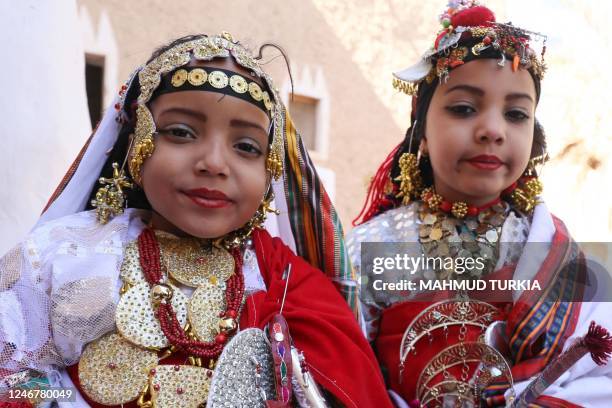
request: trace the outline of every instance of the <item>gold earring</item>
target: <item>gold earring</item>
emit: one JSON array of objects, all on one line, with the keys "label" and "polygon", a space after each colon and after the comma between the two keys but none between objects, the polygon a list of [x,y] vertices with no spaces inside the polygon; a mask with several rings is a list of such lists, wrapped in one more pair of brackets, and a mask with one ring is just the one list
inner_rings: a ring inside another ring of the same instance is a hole
[{"label": "gold earring", "polygon": [[282,174],[283,164],[279,154],[275,150],[271,150],[268,155],[266,162],[266,170],[270,172],[274,180],[278,180]]},{"label": "gold earring", "polygon": [[420,175],[419,162],[417,156],[413,153],[403,153],[400,157],[399,161],[400,175],[393,180],[400,182],[399,190],[395,197],[402,199],[402,205],[406,205],[409,204],[412,198],[418,196],[418,193],[422,186],[422,180]]},{"label": "gold earring", "polygon": [[531,213],[537,204],[540,202],[538,198],[541,194],[543,190],[543,186],[540,180],[534,176],[527,176],[519,178],[519,185],[511,192],[511,197],[515,206],[520,210],[526,213]]},{"label": "gold earring", "polygon": [[535,169],[537,165],[542,164],[548,160],[548,154],[544,151],[542,155],[534,157],[529,160],[528,165],[523,176],[519,179],[518,186],[512,192],[511,197],[515,206],[520,210],[526,213],[531,213],[535,207],[539,202],[538,198],[543,192],[543,183],[538,179],[536,170]]},{"label": "gold earring", "polygon": [[113,171],[113,176],[110,178],[99,177],[99,183],[103,185],[96,193],[95,199],[91,200],[91,205],[96,208],[97,219],[100,224],[105,224],[113,217],[123,213],[125,200],[125,195],[122,188],[130,188],[133,186],[124,172],[123,168],[119,169],[118,163],[112,163]]},{"label": "gold earring", "polygon": [[422,187],[422,180],[420,174],[419,163],[421,156],[421,152],[419,148],[418,152],[418,156],[413,153],[411,153],[415,130],[419,120],[415,120],[411,126],[409,143],[408,146],[408,152],[401,154],[399,161],[400,175],[393,180],[400,182],[399,190],[395,197],[402,199],[402,205],[407,205],[413,197],[417,197]]}]

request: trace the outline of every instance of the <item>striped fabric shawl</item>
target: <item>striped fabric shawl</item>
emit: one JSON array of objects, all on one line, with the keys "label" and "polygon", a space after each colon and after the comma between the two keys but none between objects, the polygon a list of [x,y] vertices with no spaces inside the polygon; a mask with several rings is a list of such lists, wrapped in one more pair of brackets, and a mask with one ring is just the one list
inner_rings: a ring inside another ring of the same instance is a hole
[{"label": "striped fabric shawl", "polygon": [[345,245],[342,227],[336,211],[319,178],[313,163],[286,109],[284,130],[285,150],[284,170],[285,191],[291,228],[295,239],[297,254],[305,259],[312,265],[323,271],[334,283],[357,316],[357,286],[355,276],[350,265]]}]

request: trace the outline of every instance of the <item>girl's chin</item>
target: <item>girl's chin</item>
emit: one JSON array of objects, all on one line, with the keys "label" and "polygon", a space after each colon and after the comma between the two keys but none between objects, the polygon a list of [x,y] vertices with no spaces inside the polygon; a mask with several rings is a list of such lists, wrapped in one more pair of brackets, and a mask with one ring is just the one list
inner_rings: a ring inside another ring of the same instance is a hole
[{"label": "girl's chin", "polygon": [[[205,223],[209,224],[207,228],[201,229],[188,228],[182,229],[184,232],[190,236],[201,239],[215,239],[223,237],[241,227],[239,226],[235,228],[231,227],[231,228],[225,225],[217,227],[213,225],[210,225],[210,222],[203,221],[199,221],[199,223]],[[191,225],[195,225],[195,221],[194,223],[188,223]]]},{"label": "girl's chin", "polygon": [[465,197],[464,200],[459,200],[469,202],[470,204],[481,205],[485,204],[496,199],[502,194],[503,188],[496,185],[489,188],[486,188],[489,186],[481,186],[467,186],[468,188],[461,189],[459,192],[461,196]]}]

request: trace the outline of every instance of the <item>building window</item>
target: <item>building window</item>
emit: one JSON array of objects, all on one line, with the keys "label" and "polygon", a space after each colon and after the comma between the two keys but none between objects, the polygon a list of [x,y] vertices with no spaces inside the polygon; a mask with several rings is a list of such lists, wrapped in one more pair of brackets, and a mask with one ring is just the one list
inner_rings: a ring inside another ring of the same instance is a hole
[{"label": "building window", "polygon": [[91,124],[93,129],[97,125],[101,118],[103,111],[103,95],[104,73],[104,57],[99,55],[86,54],[85,61],[85,75],[87,99]]},{"label": "building window", "polygon": [[289,111],[294,122],[295,126],[303,141],[307,149],[311,151],[316,151],[318,147],[317,142],[317,111],[319,100],[315,98],[297,94],[293,94],[293,98],[289,97]]}]

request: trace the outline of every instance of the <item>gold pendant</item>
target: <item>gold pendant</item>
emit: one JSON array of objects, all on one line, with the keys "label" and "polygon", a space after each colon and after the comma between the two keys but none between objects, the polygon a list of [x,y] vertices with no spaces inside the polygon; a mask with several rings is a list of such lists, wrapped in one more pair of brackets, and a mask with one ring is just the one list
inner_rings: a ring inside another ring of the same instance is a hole
[{"label": "gold pendant", "polygon": [[80,383],[83,390],[89,398],[98,403],[105,405],[118,405],[127,403],[137,398],[140,392],[146,385],[150,370],[157,365],[158,361],[157,353],[140,348],[129,343],[118,334],[113,332],[104,336],[97,340],[88,344],[82,354],[78,365]]},{"label": "gold pendant", "polygon": [[156,235],[160,245],[162,261],[168,272],[175,280],[185,285],[192,287],[198,287],[205,284],[213,276],[223,282],[228,280],[234,272],[235,266],[233,257],[229,252],[224,249],[213,246],[207,247],[203,247],[199,239],[182,238],[178,238],[168,234],[156,231]]},{"label": "gold pendant", "polygon": [[207,401],[213,371],[202,367],[186,365],[158,365],[149,379],[149,390],[151,397],[152,406],[158,408],[173,407],[196,408],[205,404]]},{"label": "gold pendant", "polygon": [[188,317],[190,324],[198,339],[201,341],[212,342],[218,332],[219,328],[220,313],[224,311],[226,307],[225,291],[219,286],[209,282],[207,282],[195,290],[190,300],[188,308]]},{"label": "gold pendant", "polygon": [[[117,306],[115,314],[115,320],[117,329],[126,339],[135,344],[146,348],[155,349],[160,349],[169,346],[169,342],[162,330],[159,322],[155,315],[151,292],[152,289],[149,284],[144,281],[133,286],[122,295]],[[188,299],[179,289],[172,285],[168,284],[173,290],[173,294],[171,299],[171,303],[177,318],[181,326],[185,326],[187,319],[187,307]]]}]

